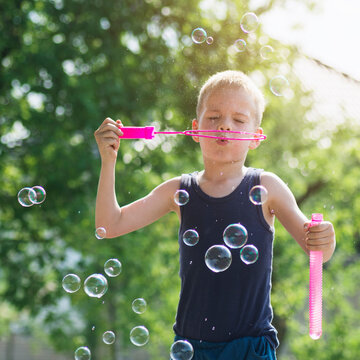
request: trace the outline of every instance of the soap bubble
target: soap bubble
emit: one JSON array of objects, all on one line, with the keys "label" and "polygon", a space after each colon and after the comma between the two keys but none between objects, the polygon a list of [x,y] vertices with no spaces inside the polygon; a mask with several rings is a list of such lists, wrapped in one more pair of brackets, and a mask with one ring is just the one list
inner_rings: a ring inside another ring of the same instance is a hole
[{"label": "soap bubble", "polygon": [[73,293],[79,290],[81,286],[81,281],[78,275],[74,274],[68,274],[63,278],[62,282],[62,286],[65,291],[69,293]]},{"label": "soap bubble", "polygon": [[35,203],[36,199],[36,193],[33,189],[29,187],[25,187],[20,190],[17,195],[18,201],[23,207],[29,207],[33,205]]},{"label": "soap bubble", "polygon": [[170,351],[170,355],[172,360],[191,360],[193,356],[194,352],[193,347],[191,343],[185,340],[178,340],[172,344]]},{"label": "soap bubble", "polygon": [[205,262],[208,268],[214,272],[220,272],[224,271],[230,267],[232,260],[232,256],[230,251],[226,246],[220,245],[214,245],[207,250],[205,256]]},{"label": "soap bubble", "polygon": [[180,189],[182,190],[177,190],[174,196],[174,200],[177,205],[182,206],[187,204],[189,200],[189,196],[188,191]]},{"label": "soap bubble", "polygon": [[31,188],[35,191],[36,197],[35,195],[35,199],[31,199],[33,198],[31,196],[30,199],[34,204],[40,204],[45,201],[46,196],[46,192],[44,188],[40,186],[35,186]]},{"label": "soap bubble", "polygon": [[98,227],[95,232],[95,237],[98,239],[104,239],[106,236],[106,229],[103,227]]},{"label": "soap bubble", "polygon": [[270,81],[269,86],[272,93],[277,96],[284,96],[285,93],[287,89],[288,89],[290,85],[288,80],[284,76],[280,75],[273,77]]},{"label": "soap bubble", "polygon": [[91,358],[91,353],[89,348],[87,347],[79,347],[75,352],[75,360],[90,360]]},{"label": "soap bubble", "polygon": [[238,52],[244,52],[246,49],[246,41],[242,39],[237,39],[234,44],[235,50]]},{"label": "soap bubble", "polygon": [[147,305],[146,301],[142,298],[136,298],[132,303],[132,309],[135,313],[140,314],[144,313],[146,310]]},{"label": "soap bubble", "polygon": [[247,33],[254,32],[257,28],[259,24],[259,20],[256,14],[252,12],[247,12],[249,13],[244,14],[241,19],[240,22],[240,26],[243,32]]},{"label": "soap bubble", "polygon": [[239,248],[243,246],[244,246],[247,241],[248,235],[246,228],[242,225],[237,223],[238,224],[232,224],[226,227],[226,228],[223,233],[223,238],[226,245],[231,248]]},{"label": "soap bubble", "polygon": [[206,43],[210,45],[211,44],[212,44],[214,40],[213,37],[209,36],[208,38],[207,36]]},{"label": "soap bubble", "polygon": [[137,326],[133,328],[130,333],[130,339],[133,344],[137,346],[142,346],[146,344],[149,340],[149,333],[148,329],[144,326]]},{"label": "soap bubble", "polygon": [[259,254],[258,253],[258,249],[253,245],[247,245],[243,247],[240,252],[240,257],[243,262],[248,265],[248,264],[252,264],[256,262],[258,259]]},{"label": "soap bubble", "polygon": [[252,187],[249,193],[249,198],[252,203],[256,205],[260,205],[264,204],[267,200],[268,197],[268,193],[265,187],[261,185],[255,185],[257,186]]},{"label": "soap bubble", "polygon": [[92,274],[85,280],[84,285],[84,290],[87,295],[91,297],[95,297],[99,298],[103,296],[107,291],[108,287],[107,279],[101,274]]},{"label": "soap bubble", "polygon": [[192,31],[191,37],[193,41],[193,42],[198,44],[202,43],[207,40],[207,35],[206,31],[202,28],[197,28]]},{"label": "soap bubble", "polygon": [[260,55],[262,59],[267,60],[271,59],[273,58],[274,50],[270,45],[264,45],[266,46],[262,46],[260,50]]},{"label": "soap bubble", "polygon": [[189,246],[193,246],[197,244],[199,240],[199,236],[196,230],[192,229],[188,229],[190,230],[186,230],[183,234],[183,240],[185,244]]},{"label": "soap bubble", "polygon": [[112,331],[106,331],[103,335],[103,341],[104,343],[109,345],[114,343],[115,341],[115,333]]},{"label": "soap bubble", "polygon": [[110,259],[106,261],[104,265],[104,270],[107,275],[111,277],[115,277],[119,275],[120,274],[122,270],[122,266],[121,262],[117,259]]}]

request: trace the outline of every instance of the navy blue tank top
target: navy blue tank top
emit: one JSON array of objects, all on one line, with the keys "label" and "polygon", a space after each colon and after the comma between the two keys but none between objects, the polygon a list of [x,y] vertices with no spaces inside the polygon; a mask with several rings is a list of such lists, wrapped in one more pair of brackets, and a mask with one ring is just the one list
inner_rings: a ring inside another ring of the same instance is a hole
[{"label": "navy blue tank top", "polygon": [[[274,232],[264,218],[261,206],[253,204],[249,198],[249,192],[253,186],[260,184],[260,177],[261,169],[248,168],[244,177],[236,189],[230,194],[224,197],[218,198],[211,197],[202,191],[198,183],[198,172],[182,175],[180,187],[189,193],[189,202],[181,207],[181,222],[179,232],[179,246],[181,289],[174,330],[177,335],[187,338],[212,342],[222,342],[229,341],[246,336],[265,336],[270,342],[274,348],[278,347],[277,331],[272,325],[273,312],[270,301],[273,246]],[[255,263],[247,265],[240,259],[240,249],[230,249],[232,257],[232,263],[226,271],[215,273],[208,268],[204,260],[206,251],[213,245],[225,245],[223,238],[223,232],[227,226],[235,223],[240,223],[247,229],[248,235],[247,245],[253,244],[258,249],[259,255],[258,259]],[[199,235],[199,242],[194,246],[188,246],[183,241],[183,233],[190,229],[195,229]]]}]

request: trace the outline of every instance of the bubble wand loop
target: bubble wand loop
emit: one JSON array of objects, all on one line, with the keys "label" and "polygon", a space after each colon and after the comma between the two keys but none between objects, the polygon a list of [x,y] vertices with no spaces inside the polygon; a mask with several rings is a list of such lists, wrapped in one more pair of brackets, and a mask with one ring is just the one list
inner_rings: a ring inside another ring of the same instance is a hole
[{"label": "bubble wand loop", "polygon": [[[120,128],[124,135],[120,136],[121,139],[153,139],[155,135],[159,134],[168,135],[179,135],[194,136],[206,138],[211,138],[225,140],[258,140],[260,141],[266,139],[266,135],[249,132],[240,131],[218,130],[196,130],[174,131],[159,131],[155,132],[154,127],[150,126],[144,127],[122,127]],[[241,136],[239,137],[231,137],[223,136],[227,134],[236,134]],[[221,136],[209,135],[209,133],[221,133]]]},{"label": "bubble wand loop", "polygon": [[[309,334],[312,339],[316,340],[320,338],[322,334],[322,270],[323,256],[322,251],[310,251],[310,262],[309,285]],[[323,215],[316,213],[312,214],[311,221],[309,228],[320,223],[323,219]]]}]

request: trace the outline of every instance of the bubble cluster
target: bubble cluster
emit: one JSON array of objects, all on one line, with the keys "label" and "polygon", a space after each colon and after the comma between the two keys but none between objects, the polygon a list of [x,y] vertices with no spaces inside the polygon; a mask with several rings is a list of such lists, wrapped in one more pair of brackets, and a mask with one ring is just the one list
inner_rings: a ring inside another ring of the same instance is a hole
[{"label": "bubble cluster", "polygon": [[199,27],[192,31],[191,37],[193,42],[197,44],[201,44],[205,42],[209,45],[211,45],[212,44],[214,40],[212,36],[208,36],[207,32],[203,28]]},{"label": "bubble cluster", "polygon": [[90,360],[91,358],[91,352],[89,348],[84,346],[83,347],[79,347],[75,352],[75,360]]},{"label": "bubble cluster", "polygon": [[142,298],[136,298],[132,303],[132,309],[135,313],[140,314],[144,313],[146,310],[147,305],[146,301]]},{"label": "bubble cluster", "polygon": [[114,343],[115,341],[115,333],[112,331],[106,331],[103,335],[103,341],[104,343],[109,345]]},{"label": "bubble cluster", "polygon": [[189,199],[189,195],[187,191],[182,189],[178,190],[177,190],[174,195],[174,200],[177,205],[182,206],[186,205],[188,203]]},{"label": "bubble cluster", "polygon": [[188,229],[190,230],[186,230],[183,234],[183,241],[186,245],[191,246],[193,246],[197,244],[199,240],[199,235],[196,230],[192,229]]},{"label": "bubble cluster", "polygon": [[101,297],[107,292],[108,288],[108,283],[106,278],[101,274],[92,274],[85,280],[84,285],[84,290],[87,295],[91,297],[95,297],[99,298]]},{"label": "bubble cluster", "polygon": [[33,187],[25,187],[20,190],[17,195],[18,202],[19,202],[21,206],[25,207],[29,207],[35,204],[37,205],[40,204],[45,201],[46,195],[45,189],[43,187],[39,186],[35,186]]},{"label": "bubble cluster", "polygon": [[267,189],[263,186],[261,185],[257,185],[253,187],[252,187],[249,193],[249,198],[252,203],[256,205],[261,205],[265,203],[267,201],[268,195]]},{"label": "bubble cluster", "polygon": [[246,244],[248,238],[248,234],[246,229],[243,225],[236,223],[238,224],[231,224],[227,226],[223,233],[223,239],[226,245],[231,248],[240,248]]},{"label": "bubble cluster", "polygon": [[221,272],[227,270],[231,264],[232,260],[232,256],[230,251],[226,246],[220,245],[214,245],[207,250],[205,256],[205,262],[208,268],[214,272]]},{"label": "bubble cluster", "polygon": [[75,274],[68,274],[63,278],[62,282],[62,286],[65,291],[69,293],[73,293],[79,290],[81,286],[81,281],[79,276]]},{"label": "bubble cluster", "polygon": [[191,360],[194,354],[194,352],[193,347],[191,343],[185,340],[179,340],[175,342],[171,345],[170,352],[170,356],[172,360]]},{"label": "bubble cluster", "polygon": [[146,345],[149,340],[149,333],[148,329],[144,326],[135,326],[130,332],[130,340],[134,345],[138,346],[142,346]]},{"label": "bubble cluster", "polygon": [[122,270],[122,266],[121,262],[117,259],[113,258],[115,259],[110,259],[105,262],[104,266],[104,270],[106,274],[110,277],[114,277],[118,276],[121,272]]}]

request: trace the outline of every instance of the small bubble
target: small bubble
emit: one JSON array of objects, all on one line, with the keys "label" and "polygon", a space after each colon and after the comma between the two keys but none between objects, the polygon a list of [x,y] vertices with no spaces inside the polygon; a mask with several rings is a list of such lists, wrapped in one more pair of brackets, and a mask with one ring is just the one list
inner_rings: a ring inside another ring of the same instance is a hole
[{"label": "small bubble", "polygon": [[213,37],[209,36],[208,38],[207,36],[206,43],[210,45],[212,44],[214,40]]},{"label": "small bubble", "polygon": [[146,344],[149,340],[149,333],[148,329],[144,326],[137,326],[133,328],[130,333],[130,339],[133,344],[137,346],[142,346]]},{"label": "small bubble", "polygon": [[269,60],[273,58],[274,53],[274,49],[269,45],[264,45],[266,46],[261,47],[260,51],[260,55],[263,60]]},{"label": "small bubble", "polygon": [[112,331],[106,331],[103,335],[103,341],[104,343],[109,345],[114,343],[115,341],[115,333]]},{"label": "small bubble", "polygon": [[189,341],[185,340],[178,340],[172,344],[170,351],[170,356],[172,360],[191,360],[193,357],[194,352],[193,347]]},{"label": "small bubble", "polygon": [[199,44],[200,44],[206,41],[207,37],[207,35],[206,31],[202,28],[198,28],[194,29],[191,35],[191,37],[194,43]]},{"label": "small bubble", "polygon": [[246,49],[246,41],[242,39],[239,39],[235,41],[234,46],[236,51],[239,52],[244,52]]},{"label": "small bubble", "polygon": [[267,201],[268,195],[267,189],[263,186],[259,185],[255,185],[257,186],[252,187],[249,193],[249,198],[252,203],[256,205],[261,205],[263,204]]},{"label": "small bubble", "polygon": [[259,254],[258,253],[258,249],[253,245],[247,245],[243,247],[240,252],[240,257],[243,262],[248,265],[251,264],[255,263],[258,259]]},{"label": "small bubble", "polygon": [[271,79],[269,85],[271,92],[275,95],[279,97],[282,96],[284,96],[290,85],[288,80],[284,76],[280,75],[278,76],[276,76]]},{"label": "small bubble", "polygon": [[83,347],[79,347],[75,352],[75,360],[90,360],[91,358],[91,353],[89,348],[84,346]]},{"label": "small bubble", "polygon": [[106,229],[103,227],[98,227],[95,232],[95,237],[98,239],[104,239],[106,236]]},{"label": "small bubble", "polygon": [[243,32],[247,33],[254,32],[257,28],[259,24],[259,20],[256,14],[252,12],[248,12],[243,15],[240,21],[240,26]]},{"label": "small bubble", "polygon": [[101,274],[91,274],[84,282],[84,290],[87,295],[91,297],[95,297],[99,298],[101,297],[107,292],[108,288],[108,283],[106,278]]},{"label": "small bubble", "polygon": [[63,278],[62,282],[62,286],[65,291],[69,293],[73,293],[79,290],[81,286],[81,281],[78,275],[74,274],[68,274]]},{"label": "small bubble", "polygon": [[231,248],[239,248],[243,246],[244,246],[247,241],[248,235],[246,228],[243,225],[239,224],[229,224],[231,225],[227,226],[223,233],[223,239],[226,245]]},{"label": "small bubble", "polygon": [[174,200],[177,205],[182,206],[186,205],[188,203],[189,199],[189,195],[187,191],[180,189],[182,190],[177,190],[174,195]]},{"label": "small bubble", "polygon": [[117,259],[110,259],[106,261],[104,265],[104,270],[107,275],[111,277],[115,277],[119,275],[120,274],[122,270],[122,266],[121,262]]},{"label": "small bubble", "polygon": [[147,305],[146,301],[142,298],[136,298],[132,303],[132,309],[135,313],[140,314],[144,313],[146,310]]},{"label": "small bubble", "polygon": [[183,234],[183,240],[185,244],[189,246],[193,246],[197,244],[199,240],[199,236],[196,230],[192,229],[188,229],[190,230],[186,230]]},{"label": "small bubble", "polygon": [[29,207],[35,204],[36,200],[36,193],[33,189],[29,187],[25,187],[18,192],[17,197],[19,204],[24,207]]}]

